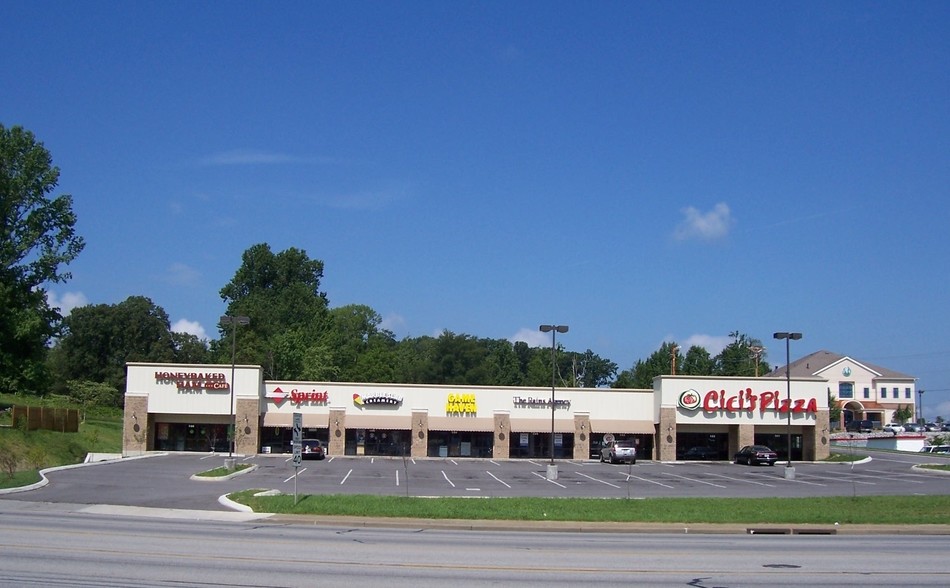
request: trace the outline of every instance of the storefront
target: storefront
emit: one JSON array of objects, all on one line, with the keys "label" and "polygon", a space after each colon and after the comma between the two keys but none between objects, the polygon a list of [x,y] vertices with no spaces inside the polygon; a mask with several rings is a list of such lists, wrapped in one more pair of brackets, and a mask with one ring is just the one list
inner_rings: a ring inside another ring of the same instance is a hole
[{"label": "storefront", "polygon": [[240,454],[291,452],[293,413],[301,413],[305,437],[324,441],[329,455],[524,459],[589,459],[598,455],[605,434],[635,442],[640,459],[728,459],[743,445],[764,441],[786,456],[788,434],[792,436],[792,459],[819,459],[829,454],[826,382],[819,378],[793,378],[789,397],[784,378],[706,378],[667,376],[655,379],[653,390],[607,389],[556,389],[553,404],[550,388],[476,387],[378,384],[262,381],[260,366],[235,366],[206,366],[129,363],[123,447],[126,455],[148,451],[234,451]]}]

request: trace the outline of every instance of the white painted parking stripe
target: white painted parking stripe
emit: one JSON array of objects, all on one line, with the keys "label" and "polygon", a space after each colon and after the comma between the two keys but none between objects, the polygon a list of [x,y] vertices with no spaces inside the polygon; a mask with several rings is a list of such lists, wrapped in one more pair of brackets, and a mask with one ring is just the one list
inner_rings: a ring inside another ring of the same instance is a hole
[{"label": "white painted parking stripe", "polygon": [[354,469],[350,469],[341,481],[340,484],[341,485],[345,484],[349,476],[352,474],[353,470]]},{"label": "white painted parking stripe", "polygon": [[446,481],[454,488],[457,486],[451,481],[447,475],[444,470],[442,470],[442,474]]},{"label": "white painted parking stripe", "polygon": [[506,486],[507,488],[511,488],[511,486],[490,472],[486,471],[486,473],[500,483]]},{"label": "white painted parking stripe", "polygon": [[303,468],[298,470],[295,469],[295,474],[289,477],[284,480],[284,483],[286,483],[303,473],[303,472],[307,470],[307,468]]},{"label": "white painted parking stripe", "polygon": [[638,476],[633,476],[628,474],[626,477],[628,482],[632,478],[645,482],[651,483],[657,485],[670,489],[674,489],[674,487],[651,479],[645,478]]},{"label": "white painted parking stripe", "polygon": [[710,475],[726,479],[732,481],[738,481],[758,485],[770,487],[775,487],[775,485],[762,482],[758,482],[741,478],[732,477],[720,474],[714,474],[710,474]]},{"label": "white painted parking stripe", "polygon": [[611,483],[604,480],[601,480],[588,475],[584,474],[580,472],[577,472],[578,475],[582,476],[591,480],[597,482],[619,489],[622,487]]},{"label": "white painted parking stripe", "polygon": [[712,486],[720,488],[727,488],[724,486],[710,482],[705,481],[693,478],[689,478],[684,476],[680,476],[675,474],[665,474],[667,475],[689,481],[695,482]]},{"label": "white painted parking stripe", "polygon": [[395,485],[398,487],[400,485],[399,476],[399,471],[397,468],[395,471]]},{"label": "white painted parking stripe", "polygon": [[563,485],[555,481],[547,479],[545,476],[542,476],[536,472],[531,472],[531,473],[540,478],[548,482],[558,486],[566,489],[566,486]]}]

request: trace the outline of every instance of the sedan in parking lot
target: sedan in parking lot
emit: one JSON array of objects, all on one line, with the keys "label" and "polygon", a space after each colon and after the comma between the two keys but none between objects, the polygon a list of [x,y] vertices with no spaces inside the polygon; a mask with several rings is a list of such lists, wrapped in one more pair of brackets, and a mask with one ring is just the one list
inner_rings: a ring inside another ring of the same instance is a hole
[{"label": "sedan in parking lot", "polygon": [[325,449],[321,441],[314,439],[302,439],[301,455],[302,459],[310,459],[323,460],[326,456]]},{"label": "sedan in parking lot", "polygon": [[740,451],[735,454],[735,463],[739,464],[743,463],[747,465],[753,465],[766,464],[772,467],[777,460],[777,453],[766,446],[760,445],[752,445],[743,447]]}]

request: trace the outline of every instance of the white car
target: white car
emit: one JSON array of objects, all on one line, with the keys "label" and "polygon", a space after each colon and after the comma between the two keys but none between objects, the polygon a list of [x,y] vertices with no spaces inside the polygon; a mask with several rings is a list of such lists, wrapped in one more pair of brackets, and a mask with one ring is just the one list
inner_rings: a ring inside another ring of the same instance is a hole
[{"label": "white car", "polygon": [[884,432],[895,434],[904,433],[904,428],[901,424],[891,423],[884,426],[883,429]]}]

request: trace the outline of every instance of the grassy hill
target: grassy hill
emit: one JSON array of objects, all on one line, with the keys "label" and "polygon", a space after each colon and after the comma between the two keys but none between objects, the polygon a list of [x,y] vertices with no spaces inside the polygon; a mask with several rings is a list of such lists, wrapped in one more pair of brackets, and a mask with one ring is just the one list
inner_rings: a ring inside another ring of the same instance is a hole
[{"label": "grassy hill", "polygon": [[38,471],[45,468],[82,462],[88,453],[117,453],[121,451],[122,424],[122,413],[120,409],[107,409],[96,407],[81,410],[81,421],[78,433],[64,433],[44,430],[28,431],[16,426],[12,421],[10,411],[6,409],[13,405],[24,406],[44,406],[62,408],[80,408],[66,399],[58,397],[48,398],[25,397],[0,393],[0,488],[15,487],[30,484],[39,480]]}]

